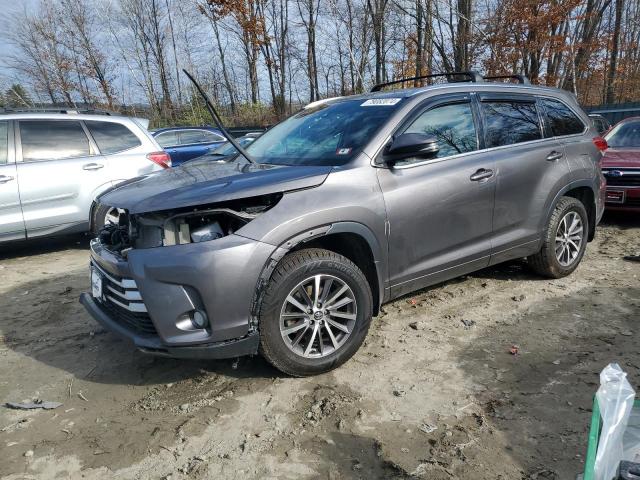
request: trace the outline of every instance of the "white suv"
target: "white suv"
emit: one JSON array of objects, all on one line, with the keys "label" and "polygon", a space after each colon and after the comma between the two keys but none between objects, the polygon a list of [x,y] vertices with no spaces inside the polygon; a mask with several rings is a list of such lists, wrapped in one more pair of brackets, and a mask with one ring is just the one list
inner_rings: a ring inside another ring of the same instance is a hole
[{"label": "white suv", "polygon": [[147,120],[106,114],[84,114],[74,110],[53,112],[9,112],[0,114],[0,242],[61,233],[81,232],[88,229],[91,204],[98,195],[119,182],[171,166],[170,159],[147,130]]}]

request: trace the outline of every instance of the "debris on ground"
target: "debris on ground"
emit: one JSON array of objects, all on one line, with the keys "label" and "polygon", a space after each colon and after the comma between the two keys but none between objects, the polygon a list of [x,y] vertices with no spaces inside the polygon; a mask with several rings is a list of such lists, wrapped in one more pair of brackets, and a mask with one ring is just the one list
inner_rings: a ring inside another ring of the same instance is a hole
[{"label": "debris on ground", "polygon": [[470,329],[472,327],[476,324],[476,322],[472,320],[462,319],[461,321],[466,329]]},{"label": "debris on ground", "polygon": [[427,434],[429,434],[437,430],[437,426],[429,424],[430,423],[423,423],[417,428],[421,431]]},{"label": "debris on ground", "polygon": [[410,322],[409,327],[412,328],[414,330],[423,330],[427,328],[428,327],[428,323],[426,322],[420,321]]},{"label": "debris on ground", "polygon": [[512,345],[509,350],[509,353],[514,356],[517,356],[519,353],[519,347],[516,345]]},{"label": "debris on ground", "polygon": [[16,402],[6,402],[5,406],[12,409],[28,410],[35,409],[44,409],[48,410],[58,408],[64,404],[57,402],[43,401],[38,399],[31,402],[22,403]]}]

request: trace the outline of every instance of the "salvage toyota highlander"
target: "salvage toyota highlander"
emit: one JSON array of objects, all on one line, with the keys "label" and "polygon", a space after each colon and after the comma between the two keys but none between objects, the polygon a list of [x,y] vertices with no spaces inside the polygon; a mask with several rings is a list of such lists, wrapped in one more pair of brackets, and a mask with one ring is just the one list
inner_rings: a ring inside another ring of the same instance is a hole
[{"label": "salvage toyota highlander", "polygon": [[132,340],[143,352],[175,357],[211,359],[261,353],[274,367],[294,376],[318,374],[339,366],[357,352],[382,304],[415,290],[505,261],[525,257],[534,271],[555,279],[570,274],[580,262],[603,212],[604,181],[599,164],[605,144],[571,93],[529,85],[524,77],[516,76],[517,84],[490,81],[473,72],[440,74],[450,82],[418,88],[384,91],[381,84],[368,94],[316,102],[265,133],[242,152],[217,162],[203,160],[129,181],[100,196],[93,211],[118,211],[117,221],[108,223],[91,243],[91,292],[83,294],[80,300],[98,323]]}]

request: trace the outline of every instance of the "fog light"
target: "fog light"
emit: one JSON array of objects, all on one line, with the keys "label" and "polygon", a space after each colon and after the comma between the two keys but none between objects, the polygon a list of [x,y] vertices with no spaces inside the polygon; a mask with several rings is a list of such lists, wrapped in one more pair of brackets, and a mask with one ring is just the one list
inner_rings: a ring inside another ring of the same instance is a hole
[{"label": "fog light", "polygon": [[202,329],[207,327],[209,322],[205,312],[199,310],[195,310],[192,315],[191,320],[195,328]]}]

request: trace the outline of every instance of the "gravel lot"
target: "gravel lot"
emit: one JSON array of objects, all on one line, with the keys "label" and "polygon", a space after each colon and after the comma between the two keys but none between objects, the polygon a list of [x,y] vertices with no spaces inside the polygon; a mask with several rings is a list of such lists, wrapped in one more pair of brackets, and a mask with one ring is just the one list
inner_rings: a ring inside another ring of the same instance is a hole
[{"label": "gravel lot", "polygon": [[[39,399],[64,403],[55,410],[18,411],[0,407],[0,475],[5,479],[42,478],[229,478],[292,478],[571,479],[582,469],[592,397],[598,385],[598,372],[610,361],[620,362],[634,384],[640,388],[640,264],[624,260],[623,256],[640,254],[640,217],[607,216],[579,269],[569,278],[551,281],[533,276],[521,262],[501,265],[405,297],[385,306],[383,316],[375,319],[364,347],[350,362],[334,372],[314,378],[294,379],[282,376],[259,357],[220,362],[182,361],[147,357],[93,322],[77,301],[80,293],[88,288],[88,255],[86,238],[74,237],[1,247],[0,266],[0,402]],[[518,355],[509,353],[517,345]]]}]

